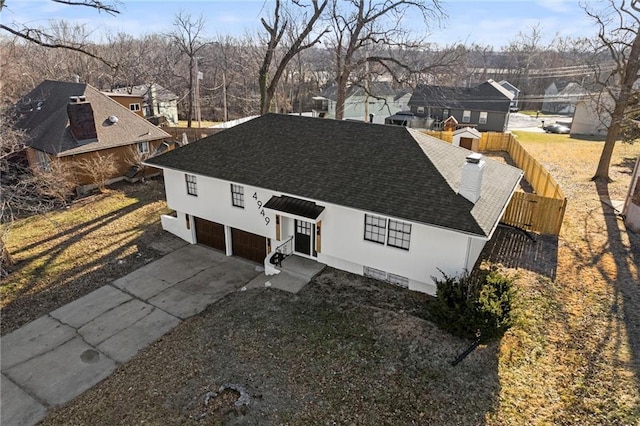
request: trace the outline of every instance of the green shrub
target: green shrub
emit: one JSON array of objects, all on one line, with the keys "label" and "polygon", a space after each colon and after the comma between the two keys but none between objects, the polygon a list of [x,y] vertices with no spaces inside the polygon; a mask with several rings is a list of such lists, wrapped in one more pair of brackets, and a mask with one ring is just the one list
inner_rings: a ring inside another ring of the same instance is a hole
[{"label": "green shrub", "polygon": [[511,305],[514,297],[513,278],[508,277],[494,270],[481,272],[478,276],[470,276],[467,272],[460,276],[451,277],[443,273],[443,279],[433,278],[437,286],[437,298],[432,306],[433,319],[442,328],[457,336],[470,339],[478,337],[484,342],[495,339],[500,338],[512,324]]}]

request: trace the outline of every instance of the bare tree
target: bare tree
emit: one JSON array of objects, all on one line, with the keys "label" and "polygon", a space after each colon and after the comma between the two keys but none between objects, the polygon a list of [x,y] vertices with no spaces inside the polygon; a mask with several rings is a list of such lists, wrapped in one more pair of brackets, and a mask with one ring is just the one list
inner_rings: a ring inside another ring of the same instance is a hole
[{"label": "bare tree", "polygon": [[352,0],[346,1],[332,0],[330,19],[333,32],[331,42],[334,54],[335,78],[337,86],[336,119],[342,119],[344,115],[344,107],[347,89],[352,73],[368,64],[375,63],[393,75],[391,64],[407,69],[407,66],[379,47],[419,47],[419,43],[408,38],[409,32],[402,27],[402,19],[408,12],[421,15],[427,27],[432,20],[438,20],[444,16],[438,0],[419,1],[415,0]]},{"label": "bare tree", "polygon": [[178,48],[180,52],[188,57],[189,63],[188,92],[187,126],[192,127],[192,114],[194,103],[194,78],[199,78],[195,75],[199,53],[207,43],[203,39],[203,34],[205,27],[205,18],[201,15],[196,19],[187,13],[181,12],[174,18],[174,29],[169,35],[170,40]]},{"label": "bare tree", "polygon": [[[0,22],[0,29],[17,37],[47,48],[62,49],[81,53],[102,62],[106,65],[113,68],[118,65],[108,61],[95,53],[95,46],[87,42],[79,43],[62,39],[52,32],[42,28],[32,27],[25,23],[14,23],[8,25]],[[80,0],[76,1],[68,0],[51,0],[54,2],[74,6],[84,6],[96,9],[114,15],[119,13],[118,7],[116,3],[102,2],[98,0]],[[9,8],[5,0],[0,1],[0,14],[4,8]]]},{"label": "bare tree", "polygon": [[[283,74],[289,62],[301,52],[316,45],[328,30],[326,29],[311,35],[315,27],[316,22],[320,19],[329,0],[311,0],[312,13],[303,12],[301,16],[297,16],[291,9],[283,8],[280,0],[276,0],[272,19],[269,23],[263,18],[261,22],[268,35],[264,57],[259,72],[260,106],[260,113],[264,114],[268,112],[278,85]],[[276,48],[281,47],[282,37],[286,37],[288,41],[287,46],[283,48],[284,52],[270,78],[269,72],[276,53]],[[304,11],[308,6],[299,1],[295,1],[291,3]]]},{"label": "bare tree", "polygon": [[117,171],[117,162],[114,154],[105,154],[95,153],[91,156],[78,161],[76,165],[80,172],[90,178],[92,183],[95,184],[100,192],[104,192],[104,191],[109,180]]},{"label": "bare tree", "polygon": [[14,263],[6,247],[5,242],[15,219],[20,216],[44,213],[66,202],[75,187],[72,172],[62,164],[53,164],[41,170],[30,170],[25,154],[27,135],[15,127],[15,119],[9,110],[3,110],[0,114],[0,179],[2,186],[0,193],[0,276],[5,276],[8,272],[6,268]]},{"label": "bare tree", "polygon": [[629,3],[625,0],[609,0],[607,9],[600,11],[595,11],[587,5],[583,7],[587,15],[596,22],[599,30],[597,38],[594,42],[595,52],[606,51],[615,64],[615,68],[609,72],[602,73],[596,68],[597,81],[613,101],[613,108],[605,142],[593,180],[609,182],[609,171],[613,150],[623,128],[630,103],[633,104],[635,85],[640,78],[640,0],[633,0]]}]

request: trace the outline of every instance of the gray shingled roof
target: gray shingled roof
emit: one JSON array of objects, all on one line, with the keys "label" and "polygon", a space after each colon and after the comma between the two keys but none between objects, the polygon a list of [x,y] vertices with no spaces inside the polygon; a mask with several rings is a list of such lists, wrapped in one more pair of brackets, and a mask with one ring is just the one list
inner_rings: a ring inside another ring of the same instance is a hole
[{"label": "gray shingled roof", "polygon": [[[45,80],[17,103],[17,108],[21,115],[16,127],[26,130],[29,136],[29,146],[36,149],[58,156],[65,156],[94,151],[146,141],[170,138],[169,134],[129,110],[91,86],[86,84]],[[93,109],[98,141],[87,143],[78,143],[70,131],[67,105],[71,96],[85,96]],[[112,125],[107,118],[111,116],[118,116],[118,122]]]},{"label": "gray shingled roof", "polygon": [[409,106],[424,106],[438,108],[508,112],[512,97],[505,95],[506,89],[496,87],[488,81],[472,88],[423,85],[416,87],[408,103]]},{"label": "gray shingled roof", "polygon": [[273,114],[268,114],[186,146],[148,160],[148,164],[272,190],[288,195],[339,205],[482,236],[489,236],[499,219],[500,215],[521,177],[519,169],[487,159],[481,198],[475,205],[457,193],[462,166],[469,151],[401,126],[391,126]]}]

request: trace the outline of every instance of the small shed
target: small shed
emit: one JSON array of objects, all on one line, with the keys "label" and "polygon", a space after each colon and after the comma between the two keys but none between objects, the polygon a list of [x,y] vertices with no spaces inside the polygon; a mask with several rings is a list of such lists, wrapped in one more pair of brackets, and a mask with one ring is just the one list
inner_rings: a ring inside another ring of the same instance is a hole
[{"label": "small shed", "polygon": [[640,157],[638,157],[632,176],[629,190],[623,211],[623,215],[625,218],[626,225],[635,232],[640,232]]},{"label": "small shed", "polygon": [[470,150],[478,153],[479,147],[479,141],[481,137],[481,133],[477,130],[469,127],[465,127],[457,130],[453,132],[453,136],[452,143],[455,146],[459,146]]},{"label": "small shed", "polygon": [[452,116],[449,117],[443,121],[443,129],[446,131],[453,131],[457,128],[458,122],[456,118]]}]

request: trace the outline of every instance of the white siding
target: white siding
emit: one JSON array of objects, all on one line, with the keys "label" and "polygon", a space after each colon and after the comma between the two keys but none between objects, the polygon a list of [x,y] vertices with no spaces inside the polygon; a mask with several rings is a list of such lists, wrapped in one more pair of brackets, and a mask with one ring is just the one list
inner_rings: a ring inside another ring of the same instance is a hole
[{"label": "white siding", "polygon": [[[473,266],[485,242],[485,240],[445,229],[412,223],[410,249],[406,250],[364,240],[365,212],[322,202],[316,202],[326,208],[321,217],[321,251],[317,256],[317,260],[335,268],[362,275],[364,266],[368,266],[409,279],[409,289],[435,294],[435,286],[431,278],[441,276],[439,269],[449,275],[458,274]],[[245,193],[245,209],[233,207],[231,203],[230,183],[216,179],[197,176],[198,197],[187,195],[184,173],[166,169],[164,173],[168,205],[172,209],[273,239],[272,248],[277,247],[278,243],[275,239],[275,213],[266,210],[263,217],[252,194],[256,193],[263,205],[274,195],[278,196],[283,194],[244,185]],[[294,233],[294,219],[282,216],[280,241],[284,241]],[[184,225],[185,220],[176,220],[173,227]],[[187,231],[177,232],[171,231],[180,237]],[[265,222],[264,217],[269,217],[269,224]]]}]

